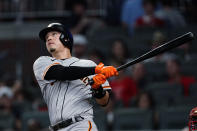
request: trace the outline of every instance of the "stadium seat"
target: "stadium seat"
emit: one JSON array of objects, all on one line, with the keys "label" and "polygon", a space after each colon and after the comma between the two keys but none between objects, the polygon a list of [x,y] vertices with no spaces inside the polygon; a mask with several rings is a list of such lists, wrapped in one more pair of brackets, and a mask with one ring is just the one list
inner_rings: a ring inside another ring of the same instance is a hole
[{"label": "stadium seat", "polygon": [[33,120],[31,119],[38,121],[41,125],[41,127],[45,128],[49,126],[50,124],[48,113],[49,112],[41,112],[36,111],[32,112],[24,112],[22,116],[22,125],[23,125],[22,129],[23,131],[27,131],[28,129],[28,124],[29,120]]},{"label": "stadium seat", "polygon": [[192,96],[182,97],[178,97],[174,99],[174,101],[173,105],[176,106],[189,106],[190,107],[196,105],[197,101],[196,103],[197,98],[197,94],[196,96]]},{"label": "stadium seat", "polygon": [[165,63],[161,62],[149,62],[145,63],[145,70],[147,71],[147,75],[150,77],[151,77],[152,80],[157,81],[164,81],[166,78],[166,72]]},{"label": "stadium seat", "polygon": [[142,42],[139,43],[143,43],[150,44],[151,40],[152,40],[153,34],[155,31],[160,31],[164,33],[166,36],[168,33],[167,34],[168,30],[164,28],[152,27],[139,27],[135,29],[132,37]]},{"label": "stadium seat", "polygon": [[155,83],[152,83],[147,86],[146,90],[152,95],[154,100],[156,104],[156,107],[167,106],[169,106],[174,103],[173,102],[175,98],[183,96],[183,87],[179,84],[172,84],[165,82],[159,82]]},{"label": "stadium seat", "polygon": [[17,110],[21,112],[31,111],[32,109],[32,104],[30,102],[26,101],[20,101],[22,102],[18,101],[14,101],[13,103],[13,107]]},{"label": "stadium seat", "polygon": [[119,109],[114,112],[115,116],[114,126],[114,130],[137,130],[148,129],[152,129],[153,125],[152,119],[153,119],[152,115],[152,111],[148,110],[142,110],[135,108],[128,108],[126,109]]},{"label": "stadium seat", "polygon": [[190,107],[170,107],[172,108],[166,107],[168,108],[160,108],[158,112],[159,114],[159,120],[158,118],[159,124],[159,129],[182,129],[187,126],[188,122],[188,117],[189,113],[192,108]]},{"label": "stadium seat", "polygon": [[197,64],[196,60],[191,61],[183,62],[181,65],[181,70],[182,74],[186,75],[187,76],[197,76],[197,71],[196,70]]},{"label": "stadium seat", "polygon": [[127,40],[128,46],[128,48],[130,52],[132,58],[135,58],[142,55],[147,52],[150,51],[150,45],[149,45],[145,43],[139,43],[142,41],[137,40],[132,37],[132,38]]},{"label": "stadium seat", "polygon": [[123,36],[127,36],[127,32],[121,27],[114,27],[106,26],[104,27],[95,29],[94,31],[90,32],[88,32],[87,37],[93,39],[101,38],[104,39],[108,38],[112,36],[118,36],[122,35]]},{"label": "stadium seat", "polygon": [[126,43],[128,38],[126,37],[128,36],[124,36],[120,34],[116,34],[118,35],[108,35],[104,37],[100,37],[100,35],[97,36],[97,38],[93,38],[93,37],[88,39],[89,41],[89,43],[88,48],[93,49],[98,49],[102,51],[103,54],[104,52],[105,56],[109,57],[107,56],[109,56],[109,52],[110,52],[113,41],[117,39],[121,39],[125,40]]},{"label": "stadium seat", "polygon": [[189,95],[192,96],[197,96],[197,83],[194,83],[190,85],[189,90]]},{"label": "stadium seat", "polygon": [[13,115],[9,113],[3,112],[1,110],[0,115],[0,130],[8,129],[12,129],[14,126],[14,119],[15,119]]}]

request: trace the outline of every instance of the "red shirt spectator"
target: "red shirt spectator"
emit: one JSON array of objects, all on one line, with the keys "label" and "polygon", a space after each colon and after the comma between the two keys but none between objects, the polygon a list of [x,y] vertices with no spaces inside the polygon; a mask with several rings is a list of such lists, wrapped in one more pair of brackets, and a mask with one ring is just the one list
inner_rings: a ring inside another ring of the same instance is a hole
[{"label": "red shirt spectator", "polygon": [[160,19],[153,16],[145,16],[138,18],[136,21],[136,27],[144,27],[142,26],[148,27],[152,27],[157,26],[155,27],[160,27],[164,25],[164,22]]},{"label": "red shirt spectator", "polygon": [[180,64],[178,60],[176,59],[170,59],[172,60],[168,60],[166,63],[166,67],[169,79],[168,78],[168,82],[173,83],[179,83],[184,87],[183,91],[184,89],[184,96],[188,96],[189,94],[189,87],[192,83],[196,82],[195,77],[191,76],[185,76],[181,74],[180,68]]},{"label": "red shirt spectator", "polygon": [[137,88],[135,82],[130,78],[125,76],[119,79],[116,79],[111,81],[110,84],[112,88],[112,90],[115,96],[116,100],[122,100],[124,104],[124,106],[128,106],[129,102],[130,99],[137,94]]},{"label": "red shirt spectator", "polygon": [[143,6],[145,14],[137,19],[135,25],[137,27],[160,27],[164,25],[164,21],[156,17],[155,15],[156,1],[154,0],[144,0],[143,2]]},{"label": "red shirt spectator", "polygon": [[[189,86],[195,82],[196,82],[195,77],[191,76],[180,76],[180,80],[178,81],[182,84],[180,85],[183,85],[184,89],[184,95],[187,96],[189,95]],[[169,82],[172,83],[176,82],[176,80],[172,78],[171,79],[170,77]]]}]

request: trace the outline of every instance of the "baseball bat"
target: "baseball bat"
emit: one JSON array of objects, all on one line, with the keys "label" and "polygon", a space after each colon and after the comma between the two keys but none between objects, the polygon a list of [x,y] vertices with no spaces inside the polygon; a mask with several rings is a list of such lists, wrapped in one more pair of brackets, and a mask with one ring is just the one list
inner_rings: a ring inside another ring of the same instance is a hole
[{"label": "baseball bat", "polygon": [[[143,61],[150,58],[162,53],[164,53],[164,52],[177,47],[190,41],[194,39],[194,36],[192,32],[187,32],[189,33],[186,33],[178,37],[163,44],[154,49],[153,49],[146,53],[138,57],[131,61],[116,68],[118,70],[116,71],[121,71],[121,70],[126,68],[130,66]],[[95,82],[91,79],[89,82],[90,86],[91,85]]]},{"label": "baseball bat", "polygon": [[128,67],[135,64],[143,61],[150,58],[162,53],[164,53],[164,52],[177,47],[181,45],[194,39],[194,36],[192,32],[187,32],[189,33],[186,33],[178,37],[163,44],[154,49],[153,49],[146,53],[138,57],[131,61],[116,68],[117,70],[118,71],[119,71]]}]

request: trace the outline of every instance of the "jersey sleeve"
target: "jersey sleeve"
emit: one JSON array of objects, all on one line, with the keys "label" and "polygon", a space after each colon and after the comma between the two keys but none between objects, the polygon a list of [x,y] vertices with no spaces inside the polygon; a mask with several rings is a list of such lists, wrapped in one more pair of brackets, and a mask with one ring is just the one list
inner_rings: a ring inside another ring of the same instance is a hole
[{"label": "jersey sleeve", "polygon": [[51,81],[44,80],[44,77],[49,68],[54,65],[59,64],[61,64],[55,61],[53,61],[49,58],[51,57],[47,57],[41,56],[43,57],[40,57],[34,62],[33,67],[34,74],[38,82],[41,81],[45,81],[45,83],[50,83]]}]

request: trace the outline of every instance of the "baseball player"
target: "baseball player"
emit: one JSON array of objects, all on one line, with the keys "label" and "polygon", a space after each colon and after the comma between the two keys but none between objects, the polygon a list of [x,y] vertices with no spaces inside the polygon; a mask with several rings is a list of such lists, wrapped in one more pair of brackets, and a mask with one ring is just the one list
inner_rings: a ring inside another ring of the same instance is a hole
[{"label": "baseball player", "polygon": [[103,106],[107,105],[111,88],[106,80],[108,78],[118,74],[117,70],[112,66],[105,66],[101,63],[97,65],[92,61],[89,60],[79,59],[75,57],[72,57],[72,49],[73,41],[72,34],[65,27],[65,26],[59,23],[50,23],[47,27],[40,31],[39,36],[46,44],[47,49],[52,56],[53,57],[45,56],[41,56],[34,62],[33,69],[36,78],[41,89],[42,94],[45,101],[48,107],[49,116],[51,125],[49,129],[56,131],[92,131],[97,131],[97,127],[93,121],[93,105],[91,102],[94,97],[99,105]]},{"label": "baseball player", "polygon": [[189,117],[189,124],[188,125],[189,131],[197,131],[197,107],[193,108],[190,112]]}]

